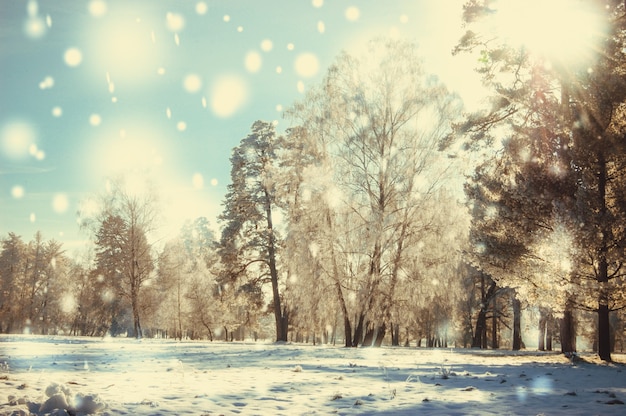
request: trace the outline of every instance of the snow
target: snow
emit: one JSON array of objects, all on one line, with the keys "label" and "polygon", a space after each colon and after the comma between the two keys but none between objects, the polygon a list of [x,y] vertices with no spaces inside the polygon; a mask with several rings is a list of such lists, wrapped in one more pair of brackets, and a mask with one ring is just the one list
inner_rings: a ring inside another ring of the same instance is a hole
[{"label": "snow", "polygon": [[82,52],[78,48],[72,47],[66,50],[63,57],[65,62],[67,66],[72,67],[76,67],[80,65],[83,59]]},{"label": "snow", "polygon": [[236,75],[223,75],[216,80],[211,92],[211,107],[215,115],[221,118],[227,118],[231,116],[245,105],[248,100],[249,92],[248,84],[244,78]]},{"label": "snow", "polygon": [[319,72],[320,68],[319,60],[315,54],[309,52],[305,52],[298,55],[295,61],[294,67],[298,75],[305,78],[310,78],[315,76]]},{"label": "snow", "polygon": [[0,414],[53,414],[83,414],[98,413],[103,415],[266,414],[278,415],[317,414],[427,414],[432,415],[499,414],[592,414],[615,415],[625,413],[626,379],[623,373],[626,355],[614,354],[616,363],[601,363],[590,354],[584,354],[572,360],[555,353],[466,350],[457,349],[367,348],[346,349],[342,347],[294,344],[201,342],[161,340],[106,339],[2,335],[0,341]]}]

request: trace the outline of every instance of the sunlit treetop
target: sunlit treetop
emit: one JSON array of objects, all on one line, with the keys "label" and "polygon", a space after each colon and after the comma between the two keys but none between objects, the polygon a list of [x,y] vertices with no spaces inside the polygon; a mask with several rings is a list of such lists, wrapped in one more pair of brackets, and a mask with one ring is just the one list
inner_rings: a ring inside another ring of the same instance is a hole
[{"label": "sunlit treetop", "polygon": [[553,0],[549,1],[533,0],[469,0],[464,7],[464,19],[470,29],[459,45],[458,50],[471,49],[480,45],[492,48],[503,45],[515,49],[522,50],[550,66],[555,65],[566,67],[583,65],[589,66],[597,56],[601,49],[601,44],[607,33],[607,23],[605,6],[602,2],[579,0]]}]

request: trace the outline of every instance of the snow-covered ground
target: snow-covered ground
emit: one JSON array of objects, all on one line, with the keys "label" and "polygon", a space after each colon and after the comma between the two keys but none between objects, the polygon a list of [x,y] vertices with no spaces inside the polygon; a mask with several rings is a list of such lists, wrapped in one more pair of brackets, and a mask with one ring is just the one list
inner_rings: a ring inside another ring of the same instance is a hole
[{"label": "snow-covered ground", "polygon": [[[340,347],[303,345],[278,345],[262,343],[180,342],[159,340],[105,339],[21,336],[0,336],[0,414],[82,414],[96,412],[105,415],[217,415],[391,414],[464,415],[470,414],[571,415],[626,415],[626,366],[626,355],[615,355],[616,364],[599,363],[592,355],[582,355],[582,360],[571,361],[559,354],[524,352],[399,348],[368,348],[348,349]],[[55,407],[67,407],[70,412],[54,411]]]}]

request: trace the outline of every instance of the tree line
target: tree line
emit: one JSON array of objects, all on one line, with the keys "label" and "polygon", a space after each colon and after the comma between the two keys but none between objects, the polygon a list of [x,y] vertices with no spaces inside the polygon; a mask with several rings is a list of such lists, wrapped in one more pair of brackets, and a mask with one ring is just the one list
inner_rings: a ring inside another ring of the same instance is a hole
[{"label": "tree line", "polygon": [[425,70],[416,46],[406,41],[374,40],[364,56],[339,55],[322,80],[284,114],[291,127],[279,134],[274,122],[256,121],[231,155],[231,179],[218,221],[222,231],[217,238],[205,217],[186,224],[177,238],[159,245],[152,241],[158,206],[154,190],[133,191],[123,179],[114,180],[90,210],[79,212],[82,227],[93,237],[94,249],[81,263],[64,257],[60,244],[37,237],[28,244],[13,234],[3,239],[0,257],[0,331],[64,332],[85,335],[119,334],[220,339],[269,338],[281,341],[339,342],[346,346],[404,345],[524,348],[523,329],[536,323],[538,349],[550,349],[557,340],[563,352],[576,352],[576,339],[588,339],[604,361],[619,344],[623,349],[625,293],[623,272],[626,206],[624,127],[626,100],[623,3],[615,1],[600,9],[609,29],[601,35],[592,62],[583,67],[548,65],[543,57],[471,30],[473,24],[491,12],[488,1],[470,0],[463,9],[468,30],[454,53],[475,53],[486,89],[492,93],[488,107],[466,113],[459,98]]}]

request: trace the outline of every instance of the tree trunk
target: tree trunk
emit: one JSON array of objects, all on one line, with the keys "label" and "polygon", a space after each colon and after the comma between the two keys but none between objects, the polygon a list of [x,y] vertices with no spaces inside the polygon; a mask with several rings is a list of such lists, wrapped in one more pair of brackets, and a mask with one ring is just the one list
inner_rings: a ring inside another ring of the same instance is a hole
[{"label": "tree trunk", "polygon": [[134,334],[135,338],[139,339],[142,338],[142,334],[140,322],[139,307],[139,302],[138,289],[135,284],[132,284],[131,289],[131,305],[133,316]]},{"label": "tree trunk", "polygon": [[[350,320],[348,311],[339,277],[339,272],[333,244],[331,242],[330,247],[330,251],[333,270],[333,275],[337,297],[344,320],[344,331],[345,347],[352,347],[354,343],[352,336],[352,326]],[[329,211],[326,212],[328,227],[332,229],[332,218]]]},{"label": "tree trunk", "polygon": [[364,322],[365,316],[362,312],[359,316],[356,329],[355,328],[354,335],[352,341],[352,345],[353,347],[357,347],[363,340]]},{"label": "tree trunk", "polygon": [[[386,335],[386,325],[384,322],[383,324],[379,326],[376,333],[376,337],[374,341],[374,346],[377,347],[381,347],[383,341]],[[393,331],[393,327],[392,325],[392,329]]]},{"label": "tree trunk", "polygon": [[493,305],[492,316],[492,349],[499,349],[498,336],[498,314],[497,297],[495,294],[492,301]]},{"label": "tree trunk", "polygon": [[399,340],[399,325],[394,325],[392,322],[391,324],[391,332],[392,342],[392,346],[398,346],[400,345]]},{"label": "tree trunk", "polygon": [[278,282],[278,274],[276,265],[275,238],[273,230],[272,213],[271,201],[268,190],[264,187],[265,198],[266,222],[267,220],[268,244],[268,260],[270,272],[275,320],[276,334],[276,342],[287,341],[287,332],[282,330],[288,325],[284,322],[287,318],[282,315],[282,310]]},{"label": "tree trunk", "polygon": [[374,324],[373,324],[369,322],[365,325],[366,331],[365,329],[365,334],[363,338],[362,346],[365,347],[373,346],[375,332],[376,328]]},{"label": "tree trunk", "polygon": [[567,301],[563,317],[560,321],[561,352],[565,354],[570,354],[576,352],[576,335],[575,322],[571,302]]},{"label": "tree trunk", "polygon": [[475,332],[472,342],[472,348],[483,348],[483,337],[486,330],[486,308],[481,308],[476,321]]},{"label": "tree trunk", "polygon": [[181,291],[181,278],[179,275],[177,283],[177,307],[178,327],[178,331],[180,335],[179,338],[182,342],[182,332],[183,334],[182,325],[182,312]]},{"label": "tree trunk", "polygon": [[552,329],[553,324],[553,320],[550,316],[548,319],[546,337],[546,350],[548,351],[552,351],[553,349],[553,327]]},{"label": "tree trunk", "polygon": [[521,323],[521,303],[516,296],[513,299],[513,340],[512,348],[515,352],[522,348]]},{"label": "tree trunk", "polygon": [[284,341],[286,341],[289,330],[289,312],[287,306],[288,305],[284,305],[281,317],[281,330],[283,335]]},{"label": "tree trunk", "polygon": [[538,340],[538,351],[545,351],[546,347],[545,343],[547,335],[547,313],[544,309],[540,309],[540,314],[538,327],[539,331]]},{"label": "tree trunk", "polygon": [[598,354],[600,359],[604,361],[611,361],[611,349],[610,326],[610,314],[608,305],[606,303],[605,299],[600,299],[604,304],[600,303],[598,310]]},{"label": "tree trunk", "polygon": [[477,317],[474,336],[472,340],[472,348],[486,348],[487,319],[487,315],[489,300],[495,292],[496,288],[496,284],[492,281],[487,291],[484,290],[485,278],[484,274],[481,273],[481,308]]},{"label": "tree trunk", "polygon": [[602,148],[598,155],[598,190],[600,206],[600,220],[602,232],[601,243],[599,253],[597,279],[600,287],[600,291],[598,301],[598,354],[601,360],[606,361],[611,361],[610,325],[607,287],[608,279],[608,262],[607,258],[608,252],[610,229],[609,220],[607,215],[606,196],[607,172],[606,160]]}]

